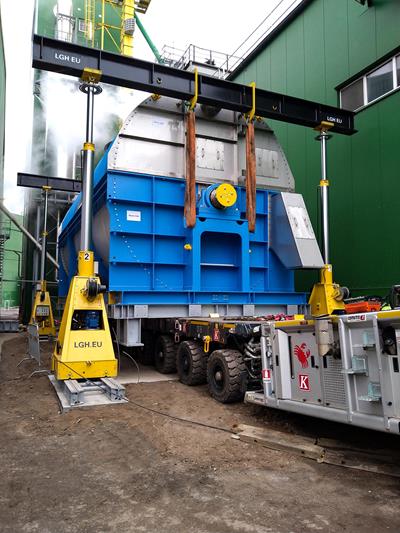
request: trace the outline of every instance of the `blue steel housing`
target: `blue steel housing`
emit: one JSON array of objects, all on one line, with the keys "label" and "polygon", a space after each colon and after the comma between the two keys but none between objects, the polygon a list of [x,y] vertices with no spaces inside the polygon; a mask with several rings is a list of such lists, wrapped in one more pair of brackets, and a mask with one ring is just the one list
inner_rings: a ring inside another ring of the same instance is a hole
[{"label": "blue steel housing", "polygon": [[[107,170],[107,151],[97,166],[94,181],[94,216],[106,203],[109,220],[109,240],[108,261],[102,260],[94,245],[95,258],[99,263],[99,273],[102,280],[115,295],[117,304],[217,304],[300,305],[306,302],[305,294],[295,292],[293,272],[285,268],[269,245],[269,219],[268,212],[269,198],[277,191],[257,189],[256,231],[252,235],[248,230],[248,224],[245,218],[246,206],[245,190],[237,186],[238,200],[234,206],[223,210],[213,207],[209,200],[210,187],[197,185],[198,201],[196,226],[192,229],[185,227],[183,212],[185,183],[182,179],[145,174]],[[76,273],[76,243],[80,225],[80,207],[81,199],[79,194],[63,221],[59,242],[62,257],[60,273],[59,294],[66,297],[71,277]]]}]

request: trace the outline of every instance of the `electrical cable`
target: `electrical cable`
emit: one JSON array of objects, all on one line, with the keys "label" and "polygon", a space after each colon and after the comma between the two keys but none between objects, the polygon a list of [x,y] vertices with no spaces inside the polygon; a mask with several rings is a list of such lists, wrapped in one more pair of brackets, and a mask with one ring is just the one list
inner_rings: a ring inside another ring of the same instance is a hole
[{"label": "electrical cable", "polygon": [[259,24],[234,51],[231,55],[233,56],[252,36],[277,9],[285,0],[280,0],[280,2],[274,7],[272,11],[267,14],[267,15]]},{"label": "electrical cable", "polygon": [[120,355],[119,344],[118,342],[116,333],[114,328],[112,327],[110,328],[114,335],[115,342],[117,346],[118,358],[118,374],[120,370],[120,365],[121,359]]},{"label": "electrical cable", "polygon": [[[230,429],[212,425],[208,424],[198,421],[184,418],[157,410],[139,403],[133,400],[126,398],[126,402],[149,412],[177,421],[190,424],[199,426],[218,431],[225,432],[230,434],[234,433]],[[77,374],[83,379],[91,384],[96,386],[104,392],[103,388],[99,385],[89,380],[78,372],[70,367],[65,362],[59,361],[72,371]],[[131,359],[137,364],[135,360],[132,357]]]},{"label": "electrical cable", "polygon": [[[286,16],[286,15],[293,7],[299,0],[294,0],[286,9],[266,30],[241,56],[231,67],[231,71],[235,69],[237,64],[245,58],[250,51],[256,47],[272,29],[275,25],[279,24],[280,20]],[[233,57],[235,53],[239,50],[262,25],[276,10],[286,0],[281,0],[275,7],[252,32],[235,50],[229,57]]]},{"label": "electrical cable", "polygon": [[140,369],[138,364],[134,358],[129,354],[125,351],[121,352],[128,357],[133,361],[136,366],[138,373],[137,383],[135,384],[139,384],[140,382]]},{"label": "electrical cable", "polygon": [[[279,17],[274,21],[258,39],[249,47],[243,55],[242,57],[244,57],[261,42],[270,31],[281,22],[281,19],[284,19],[286,15],[293,7],[299,0],[293,0],[293,1]],[[281,2],[275,7],[279,7],[282,3],[282,0]],[[270,14],[270,16],[273,12],[273,10]]]},{"label": "electrical cable", "polygon": [[88,383],[91,385],[93,385],[100,389],[103,393],[104,392],[104,388],[98,384],[92,381],[91,381],[86,377],[81,374],[75,369],[71,367],[63,361],[59,360],[57,361],[62,364],[74,373],[78,375],[81,379],[83,379]]},{"label": "electrical cable", "polygon": [[128,403],[130,403],[142,409],[153,413],[162,416],[169,418],[173,420],[182,422],[203,427],[232,434],[232,430],[218,426],[216,426],[198,421],[184,418],[157,410],[128,399]]}]

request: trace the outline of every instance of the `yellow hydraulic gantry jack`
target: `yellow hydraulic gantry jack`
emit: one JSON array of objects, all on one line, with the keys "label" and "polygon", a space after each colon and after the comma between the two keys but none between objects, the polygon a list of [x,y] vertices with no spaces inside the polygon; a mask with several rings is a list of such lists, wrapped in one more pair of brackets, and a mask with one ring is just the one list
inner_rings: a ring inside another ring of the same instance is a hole
[{"label": "yellow hydraulic gantry jack", "polygon": [[92,201],[94,162],[93,121],[94,95],[101,93],[102,88],[98,85],[101,75],[101,71],[90,69],[85,69],[82,76],[81,91],[87,94],[87,107],[86,140],[83,146],[83,167],[81,221],[81,250],[78,255],[78,273],[71,282],[55,349],[52,360],[52,369],[57,379],[62,380],[85,378],[92,378],[115,377],[117,373],[117,361],[114,355],[113,345],[103,295],[106,290],[105,286],[101,285],[99,277],[95,275],[94,260],[94,253],[90,251],[92,230]]},{"label": "yellow hydraulic gantry jack", "polygon": [[329,182],[327,178],[327,155],[326,144],[331,136],[327,132],[335,125],[331,122],[320,122],[322,123],[315,129],[321,133],[315,139],[321,142],[321,162],[322,178],[320,182],[321,225],[322,227],[322,248],[324,265],[320,272],[320,281],[314,285],[309,301],[311,308],[311,314],[315,317],[343,313],[345,309],[344,300],[348,296],[349,292],[346,287],[342,287],[333,282],[333,272],[329,257],[330,253],[329,246]]},{"label": "yellow hydraulic gantry jack", "polygon": [[45,277],[46,257],[47,231],[48,201],[48,197],[51,187],[47,186],[42,187],[44,194],[44,217],[42,237],[41,263],[40,270],[40,284],[36,291],[31,315],[30,324],[38,324],[38,332],[40,337],[50,336],[55,337],[56,335],[56,331],[52,309],[50,296],[47,289]]}]

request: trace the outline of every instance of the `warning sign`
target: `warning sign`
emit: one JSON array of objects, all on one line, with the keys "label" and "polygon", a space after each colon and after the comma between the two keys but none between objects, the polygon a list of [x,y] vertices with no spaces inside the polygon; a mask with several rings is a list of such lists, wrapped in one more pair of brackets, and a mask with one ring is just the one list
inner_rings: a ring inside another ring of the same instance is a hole
[{"label": "warning sign", "polygon": [[269,369],[263,369],[262,372],[262,378],[264,382],[270,382],[271,380],[271,370]]},{"label": "warning sign", "polygon": [[298,376],[299,382],[299,386],[300,390],[306,391],[310,391],[309,376],[307,375],[299,374]]}]

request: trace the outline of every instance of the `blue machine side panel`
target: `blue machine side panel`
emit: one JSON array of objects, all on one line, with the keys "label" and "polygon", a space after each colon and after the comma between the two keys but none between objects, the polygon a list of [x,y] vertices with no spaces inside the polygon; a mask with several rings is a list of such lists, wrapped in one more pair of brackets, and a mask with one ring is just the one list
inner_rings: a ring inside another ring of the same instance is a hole
[{"label": "blue machine side panel", "polygon": [[[119,303],[134,304],[267,304],[305,304],[305,295],[294,292],[294,274],[285,268],[269,246],[269,200],[274,191],[257,190],[256,209],[256,232],[249,233],[246,218],[246,197],[244,188],[237,188],[238,198],[236,205],[224,210],[217,209],[209,202],[209,191],[203,186],[197,186],[198,202],[196,226],[191,229],[185,226],[183,214],[185,183],[179,179],[125,172],[107,171],[107,152],[95,170],[94,213],[106,203],[109,214],[109,256],[108,266],[102,262],[95,250],[95,258],[99,263],[101,277],[111,291],[119,293]],[[67,249],[60,272],[59,294],[64,297],[67,293],[70,279],[76,272],[76,235],[80,227],[80,194],[63,220],[59,243],[61,249]],[[68,256],[68,265],[64,264]]]},{"label": "blue machine side panel", "polygon": [[257,190],[257,203],[256,230],[254,234],[249,234],[245,213],[246,209],[245,190],[238,188],[238,201],[234,207],[223,210],[216,209],[208,201],[204,189],[197,188],[199,200],[196,226],[192,230],[185,227],[183,212],[185,183],[179,179],[123,172],[109,171],[107,178],[107,202],[110,218],[109,290],[121,293],[119,303],[173,304],[178,303],[257,303],[262,304],[305,303],[305,296],[294,292],[294,275],[282,265],[269,246],[268,217],[269,197],[277,192],[262,190]]}]

